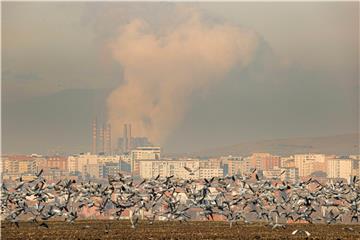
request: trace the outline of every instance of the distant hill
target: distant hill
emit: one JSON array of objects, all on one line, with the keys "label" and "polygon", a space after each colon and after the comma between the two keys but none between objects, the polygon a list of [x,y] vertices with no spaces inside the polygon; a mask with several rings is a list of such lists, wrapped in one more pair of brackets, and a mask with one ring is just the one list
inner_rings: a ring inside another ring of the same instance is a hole
[{"label": "distant hill", "polygon": [[344,134],[340,135],[321,137],[311,137],[293,138],[269,140],[265,140],[253,142],[246,142],[239,144],[202,151],[190,154],[194,156],[207,157],[225,155],[240,155],[245,156],[255,152],[267,152],[284,156],[299,153],[319,153],[343,155],[354,154],[359,154],[359,134]]}]

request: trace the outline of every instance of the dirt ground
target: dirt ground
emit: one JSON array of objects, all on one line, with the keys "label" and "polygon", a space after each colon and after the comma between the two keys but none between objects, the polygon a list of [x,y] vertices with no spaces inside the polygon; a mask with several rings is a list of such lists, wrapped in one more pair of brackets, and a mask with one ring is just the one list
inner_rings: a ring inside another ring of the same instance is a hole
[{"label": "dirt ground", "polygon": [[[286,229],[277,229],[273,230],[269,227],[259,223],[249,224],[236,224],[231,229],[226,222],[203,221],[182,223],[176,222],[155,222],[152,226],[147,222],[140,223],[136,229],[131,229],[129,221],[104,221],[99,220],[95,221],[87,220],[89,221],[78,221],[73,224],[64,222],[47,222],[49,228],[41,227],[33,223],[20,223],[19,228],[12,224],[5,222],[1,222],[1,239],[82,239],[140,239],[144,240],[149,239],[173,239],[171,240],[181,239],[277,239],[360,239],[360,224],[347,225],[297,224],[287,225]],[[294,236],[290,233],[297,229],[302,229],[310,232],[311,236],[307,238],[305,234],[301,234]]]}]

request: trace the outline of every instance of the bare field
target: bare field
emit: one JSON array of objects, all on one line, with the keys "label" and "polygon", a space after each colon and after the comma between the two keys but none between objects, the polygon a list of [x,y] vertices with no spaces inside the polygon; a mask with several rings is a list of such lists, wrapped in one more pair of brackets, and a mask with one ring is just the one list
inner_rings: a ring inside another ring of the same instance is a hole
[{"label": "bare field", "polygon": [[294,236],[290,233],[297,229],[302,229],[308,231],[311,235],[308,239],[360,239],[360,224],[346,225],[338,224],[334,225],[310,224],[295,224],[287,225],[285,229],[273,229],[260,223],[248,224],[236,224],[231,229],[226,222],[202,221],[194,221],[186,223],[172,222],[155,222],[152,226],[146,222],[141,222],[135,230],[131,228],[129,221],[114,221],[88,220],[86,221],[78,221],[73,224],[64,222],[53,221],[47,222],[49,228],[41,227],[33,223],[20,223],[19,229],[14,225],[7,222],[2,222],[1,231],[2,239],[145,239],[221,239],[306,239],[306,235],[304,233]]}]

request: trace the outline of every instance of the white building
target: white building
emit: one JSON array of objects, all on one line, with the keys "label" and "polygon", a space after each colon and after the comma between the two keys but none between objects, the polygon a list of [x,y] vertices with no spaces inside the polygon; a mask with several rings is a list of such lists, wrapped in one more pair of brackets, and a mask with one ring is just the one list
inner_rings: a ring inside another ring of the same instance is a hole
[{"label": "white building", "polygon": [[[139,160],[140,176],[147,179],[160,175],[162,177],[168,176],[172,176],[172,174],[175,178],[192,179],[197,179],[200,177],[199,168],[199,159],[185,159],[183,160]],[[191,172],[185,169],[185,167],[191,170]]]},{"label": "white building", "polygon": [[121,154],[120,156],[120,160],[121,160],[129,164],[131,164],[131,154]]},{"label": "white building", "polygon": [[280,168],[273,168],[275,169],[268,170],[264,170],[263,172],[263,176],[268,179],[277,179],[281,178],[279,177],[282,172],[282,169]]},{"label": "white building", "polygon": [[188,179],[197,179],[217,177],[223,177],[223,168],[201,168],[200,164],[203,160],[188,158],[190,159],[168,160],[139,160],[139,166],[140,170],[139,174],[142,178],[146,178],[148,179],[159,175],[162,177],[168,176],[172,176],[172,174],[175,178]]},{"label": "white building", "polygon": [[199,171],[199,178],[207,178],[218,177],[223,177],[223,169],[221,168],[200,168]]},{"label": "white building", "polygon": [[270,179],[293,182],[295,182],[299,180],[299,173],[298,168],[285,167],[279,168],[276,167],[276,168],[269,170],[263,171],[263,174],[265,178]]},{"label": "white building", "polygon": [[84,154],[69,156],[67,160],[68,162],[68,170],[70,173],[73,172],[79,172],[84,176],[88,176],[98,178],[100,177],[100,170],[99,166],[105,163],[111,162],[116,163],[120,161],[121,160],[120,156],[116,155],[112,156],[102,155],[96,155],[89,153],[85,153],[87,154]]},{"label": "white building", "polygon": [[359,165],[358,160],[356,160],[348,158],[330,158],[332,159],[327,159],[327,177],[330,178],[340,178],[345,179],[349,182],[350,178],[355,175],[359,175]]},{"label": "white building", "polygon": [[121,156],[119,155],[98,155],[98,162],[99,164],[106,163],[110,162],[117,163],[121,160]]},{"label": "white building", "polygon": [[314,172],[317,171],[326,171],[325,155],[323,154],[296,154],[295,156],[294,154],[295,163],[295,167],[299,169],[299,176],[302,177],[308,176]]},{"label": "white building", "polygon": [[294,167],[283,167],[282,170],[283,172],[285,169],[285,173],[281,176],[281,180],[284,181],[297,182],[299,179],[299,169]]},{"label": "white building", "polygon": [[139,167],[139,161],[142,160],[160,160],[161,154],[161,148],[159,147],[139,147],[131,151],[130,155],[131,161],[131,170],[133,173],[138,174],[140,170]]},{"label": "white building", "polygon": [[81,173],[85,172],[85,168],[84,170],[85,165],[92,164],[97,164],[98,162],[98,157],[99,156],[88,153],[84,154],[69,156],[68,159],[68,170],[70,173],[73,172],[81,172]]}]

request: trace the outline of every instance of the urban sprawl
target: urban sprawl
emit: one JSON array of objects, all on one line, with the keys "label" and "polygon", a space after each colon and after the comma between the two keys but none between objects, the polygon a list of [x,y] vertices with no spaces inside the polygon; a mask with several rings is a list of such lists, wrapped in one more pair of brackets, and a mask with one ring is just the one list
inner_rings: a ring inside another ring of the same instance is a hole
[{"label": "urban sprawl", "polygon": [[[99,128],[94,121],[92,151],[68,156],[64,155],[43,156],[38,154],[24,155],[2,155],[2,189],[4,202],[3,211],[10,213],[5,218],[17,223],[23,214],[28,212],[27,206],[38,202],[37,212],[41,208],[43,213],[35,214],[35,218],[48,219],[58,216],[65,216],[70,222],[79,217],[108,218],[113,215],[111,206],[106,205],[111,201],[114,206],[121,207],[116,212],[118,218],[129,218],[133,221],[139,217],[144,218],[143,209],[146,205],[158,204],[160,209],[165,205],[176,210],[169,218],[188,220],[187,210],[201,208],[200,215],[190,217],[197,219],[202,216],[216,218],[213,208],[223,209],[218,213],[232,223],[235,219],[235,206],[240,202],[234,196],[245,196],[243,209],[249,204],[254,204],[264,197],[264,204],[283,202],[289,206],[306,206],[304,211],[294,210],[294,216],[287,215],[285,220],[304,220],[312,223],[311,213],[320,206],[325,207],[321,218],[331,222],[339,221],[341,215],[350,221],[358,220],[358,181],[360,174],[360,155],[338,156],[319,153],[306,153],[283,156],[262,152],[253,153],[248,156],[224,156],[209,158],[194,158],[184,157],[172,158],[162,157],[161,147],[152,145],[147,138],[131,136],[131,124],[125,124],[123,137],[119,138],[117,149],[112,150],[110,124]],[[176,212],[178,208],[169,205],[180,203],[181,196],[193,203],[186,207],[180,213]],[[169,219],[168,212],[151,212],[149,216]],[[218,205],[220,200],[234,205],[228,206],[230,212],[226,212],[223,207]],[[73,210],[60,210],[70,206],[70,202],[74,202]],[[347,206],[345,212],[351,215],[342,213],[338,206]],[[313,190],[318,197],[308,197]],[[43,210],[45,205],[49,208],[46,215]],[[251,219],[247,216],[239,215],[240,218]],[[267,213],[268,221],[273,221],[269,217],[271,213]],[[276,207],[279,217],[278,205],[269,204]],[[164,204],[160,201],[165,195]],[[123,200],[114,200],[116,196]],[[46,203],[42,208],[40,206],[42,202]],[[337,216],[334,211],[340,211]],[[320,201],[320,196],[325,199]],[[54,197],[56,201],[50,201]],[[255,211],[253,207],[250,213]]]},{"label": "urban sprawl", "polygon": [[193,158],[179,158],[175,159],[161,158],[161,147],[138,147],[126,154],[102,155],[87,153],[68,156],[15,155],[2,156],[2,180],[6,182],[21,177],[30,180],[42,169],[46,178],[51,181],[66,179],[99,181],[107,179],[108,175],[114,175],[118,173],[127,174],[136,177],[148,179],[158,176],[162,177],[171,176],[183,179],[200,179],[250,173],[256,169],[258,176],[267,179],[273,179],[279,176],[282,181],[296,182],[311,177],[323,182],[332,179],[342,179],[348,183],[353,176],[360,176],[360,155],[341,156],[318,154],[296,154],[288,157],[276,156],[269,153],[254,153],[248,157],[232,156],[225,156],[205,159]]},{"label": "urban sprawl", "polygon": [[2,156],[2,180],[10,182],[21,176],[25,179],[31,180],[42,168],[44,177],[52,182],[63,179],[70,179],[82,181],[105,181],[109,175],[121,174],[130,175],[135,178],[149,179],[158,176],[162,177],[171,176],[181,179],[199,179],[249,174],[256,169],[257,175],[265,179],[274,179],[280,176],[280,180],[284,181],[295,182],[312,177],[322,182],[326,182],[332,179],[342,179],[347,182],[355,176],[360,176],[360,155],[337,156],[318,153],[305,153],[288,156],[280,156],[262,152],[254,153],[248,156],[225,156],[209,158],[191,158],[187,157],[165,158],[161,156],[161,147],[152,145],[146,137],[132,137],[131,124],[124,124],[123,135],[117,142],[117,146],[113,151],[111,139],[111,128],[110,124],[99,127],[95,120],[92,126],[92,147],[91,152],[65,156],[61,155],[43,156],[38,154],[24,155],[8,155]]}]

